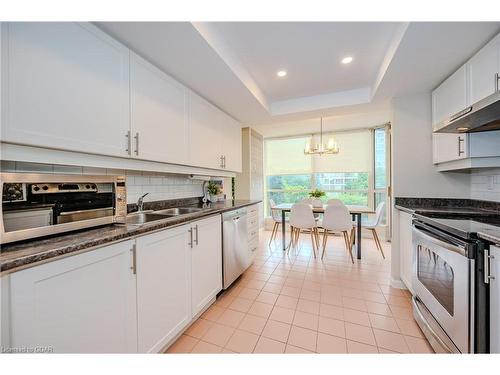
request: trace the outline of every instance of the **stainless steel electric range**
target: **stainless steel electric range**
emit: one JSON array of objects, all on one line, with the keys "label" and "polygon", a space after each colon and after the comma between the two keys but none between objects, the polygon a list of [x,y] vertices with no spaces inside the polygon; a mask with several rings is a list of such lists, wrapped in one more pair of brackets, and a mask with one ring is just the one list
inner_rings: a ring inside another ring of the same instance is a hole
[{"label": "stainless steel electric range", "polygon": [[487,270],[485,275],[485,255],[486,243],[478,238],[477,232],[484,228],[500,226],[500,218],[498,214],[479,211],[475,213],[463,214],[437,213],[415,214],[413,221],[413,251],[414,257],[412,282],[415,293],[413,300],[414,317],[436,352],[465,353],[489,353],[489,304]]}]

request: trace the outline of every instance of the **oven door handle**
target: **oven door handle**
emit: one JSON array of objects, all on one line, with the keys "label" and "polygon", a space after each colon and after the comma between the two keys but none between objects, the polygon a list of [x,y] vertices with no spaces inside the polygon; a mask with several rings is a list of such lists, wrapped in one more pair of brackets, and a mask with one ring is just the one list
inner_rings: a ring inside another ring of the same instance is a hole
[{"label": "oven door handle", "polygon": [[440,246],[448,250],[459,254],[463,256],[466,256],[466,251],[465,247],[449,243],[441,240],[433,236],[432,236],[425,231],[425,232],[417,227],[418,226],[413,225],[413,231],[417,233],[417,235],[422,237],[427,240]]}]

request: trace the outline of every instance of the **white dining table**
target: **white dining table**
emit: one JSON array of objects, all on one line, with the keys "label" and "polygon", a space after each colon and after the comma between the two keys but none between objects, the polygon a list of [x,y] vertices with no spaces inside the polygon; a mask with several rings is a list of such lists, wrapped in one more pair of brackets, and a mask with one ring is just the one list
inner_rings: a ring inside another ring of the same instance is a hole
[{"label": "white dining table", "polygon": [[[362,228],[361,223],[361,218],[362,214],[374,214],[375,212],[373,209],[367,206],[350,205],[346,205],[349,211],[349,212],[356,221],[356,233],[354,245],[356,246],[357,259],[361,259],[362,254],[361,241],[361,232]],[[272,209],[277,211],[281,211],[282,221],[282,245],[283,251],[286,251],[287,246],[286,244],[285,233],[286,213],[291,211],[292,203],[285,203],[274,206]],[[324,213],[326,205],[321,206],[323,207],[312,207],[313,213]]]}]

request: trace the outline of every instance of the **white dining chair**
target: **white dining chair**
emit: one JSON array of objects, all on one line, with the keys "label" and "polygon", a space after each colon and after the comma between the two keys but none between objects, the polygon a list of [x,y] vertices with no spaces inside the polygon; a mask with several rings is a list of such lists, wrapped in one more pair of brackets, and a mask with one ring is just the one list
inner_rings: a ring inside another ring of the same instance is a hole
[{"label": "white dining chair", "polygon": [[[313,203],[315,199],[313,198],[305,198],[298,202],[298,203],[302,204],[306,204],[312,207],[313,207]],[[317,222],[320,218],[320,214],[318,213],[313,213],[315,219]]]},{"label": "white dining chair", "polygon": [[343,236],[346,249],[350,255],[352,263],[354,262],[352,251],[353,239],[353,229],[351,216],[347,207],[341,202],[341,204],[335,203],[326,206],[321,226],[324,230],[323,235],[323,247],[321,259],[323,259],[325,254],[329,233],[341,232]]},{"label": "white dining chair", "polygon": [[316,251],[319,250],[319,234],[317,224],[313,214],[311,206],[307,204],[297,203],[291,207],[290,219],[291,233],[291,238],[288,250],[292,247],[297,247],[299,242],[300,234],[301,230],[307,230],[310,232],[313,249],[313,254],[316,259]]},{"label": "white dining chair", "polygon": [[[382,218],[383,212],[385,206],[385,202],[380,202],[377,206],[375,216],[371,220],[361,221],[362,228],[366,229],[371,231],[377,248],[380,252],[383,258],[385,259],[385,256],[380,240],[376,231],[376,227],[379,226]],[[356,224],[353,222],[353,229]]]},{"label": "white dining chair", "polygon": [[344,205],[344,204],[341,200],[337,199],[330,199],[327,201],[327,205]]},{"label": "white dining chair", "polygon": [[[276,206],[276,202],[272,199],[269,199],[269,204],[271,212],[271,215],[274,223],[269,243],[270,246],[272,242],[276,238],[277,234],[282,223],[281,211],[273,208],[277,207]],[[285,217],[285,222],[289,222],[289,217]]]}]

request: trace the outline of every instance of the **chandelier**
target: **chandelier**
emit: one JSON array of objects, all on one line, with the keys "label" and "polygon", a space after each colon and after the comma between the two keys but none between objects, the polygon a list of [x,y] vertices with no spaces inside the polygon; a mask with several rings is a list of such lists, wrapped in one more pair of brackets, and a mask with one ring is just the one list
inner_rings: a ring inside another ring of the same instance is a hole
[{"label": "chandelier", "polygon": [[339,148],[337,143],[333,137],[329,138],[327,144],[323,143],[323,120],[321,116],[320,125],[320,142],[315,144],[313,148],[312,143],[313,137],[307,142],[306,142],[304,150],[304,154],[308,155],[313,154],[320,154],[318,155],[327,154],[339,154]]}]

